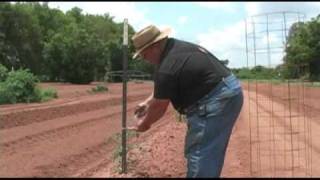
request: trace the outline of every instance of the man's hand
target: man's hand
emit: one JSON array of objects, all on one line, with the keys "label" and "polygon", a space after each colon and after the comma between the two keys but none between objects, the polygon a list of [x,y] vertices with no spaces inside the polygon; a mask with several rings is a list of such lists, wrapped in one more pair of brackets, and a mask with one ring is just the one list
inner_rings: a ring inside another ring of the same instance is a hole
[{"label": "man's hand", "polygon": [[170,102],[170,100],[164,99],[166,100],[162,100],[153,98],[147,102],[140,103],[133,113],[135,113],[134,117],[138,120],[135,126],[127,128],[129,129],[127,130],[134,130],[140,132],[144,132],[150,129],[151,125],[161,118],[164,114]]},{"label": "man's hand", "polygon": [[144,125],[147,123],[143,123],[143,122],[148,110],[148,106],[146,102],[141,102],[136,108],[135,106],[134,114],[134,118],[137,120],[136,125],[127,128],[128,130],[132,130],[140,132],[144,132],[150,129],[150,125]]},{"label": "man's hand", "polygon": [[129,130],[132,130],[140,132],[144,132],[148,130],[149,128],[150,130],[150,125],[147,125],[145,122],[143,125],[143,119],[139,119],[137,123],[136,124],[136,125],[126,128]]}]

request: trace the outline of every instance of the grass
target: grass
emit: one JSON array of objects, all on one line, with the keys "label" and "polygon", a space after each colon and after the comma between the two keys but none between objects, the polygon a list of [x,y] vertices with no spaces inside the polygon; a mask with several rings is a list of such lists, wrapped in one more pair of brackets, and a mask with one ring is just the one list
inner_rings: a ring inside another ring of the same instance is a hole
[{"label": "grass", "polygon": [[257,82],[261,83],[272,82],[278,84],[284,83],[286,82],[285,80],[277,79],[240,79],[240,81],[245,82]]},{"label": "grass", "polygon": [[45,102],[50,100],[54,98],[58,98],[57,91],[55,89],[51,88],[46,88],[48,89],[42,89],[40,92],[41,102]]},{"label": "grass", "polygon": [[108,88],[103,85],[99,84],[97,85],[95,86],[97,87],[95,87],[90,90],[89,89],[89,93],[94,93],[107,92],[108,90]]},{"label": "grass", "polygon": [[[122,133],[117,133],[110,138],[116,142],[116,147],[112,154],[112,158],[113,160],[116,164],[114,171],[118,173],[120,173],[122,169],[121,167],[122,153]],[[128,139],[134,136],[137,136],[138,133],[135,131],[128,131],[127,129],[126,134],[127,139]],[[138,146],[139,145],[133,144],[126,144],[126,152],[127,152],[132,149]],[[127,164],[131,163],[129,162],[128,161],[128,157],[127,159]]]},{"label": "grass", "polygon": [[320,82],[310,82],[306,84],[306,86],[313,87],[320,87]]},{"label": "grass", "polygon": [[[246,82],[253,83],[257,82],[258,83],[267,83],[278,84],[276,85],[281,84],[287,84],[288,82],[287,78],[286,80],[276,79],[269,79],[271,80],[261,79],[262,80],[258,79],[257,80],[255,79],[241,79],[241,82]],[[291,79],[289,81],[291,86],[292,85],[301,85],[303,83],[307,86],[310,87],[320,87],[320,82],[304,82],[302,81],[304,80],[295,79]]]}]

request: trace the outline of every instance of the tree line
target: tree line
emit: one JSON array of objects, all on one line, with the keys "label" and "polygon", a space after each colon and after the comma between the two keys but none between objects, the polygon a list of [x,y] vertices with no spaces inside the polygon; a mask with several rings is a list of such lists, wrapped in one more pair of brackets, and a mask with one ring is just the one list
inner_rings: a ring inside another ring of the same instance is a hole
[{"label": "tree line", "polygon": [[[122,70],[122,45],[123,23],[118,23],[114,22],[113,17],[108,14],[100,15],[83,14],[82,9],[76,7],[64,13],[60,9],[49,8],[48,2],[41,3],[37,2],[18,2],[13,4],[8,2],[0,2],[0,64],[4,65],[7,69],[29,69],[29,71],[39,77],[41,81],[52,81],[67,82],[85,84],[95,80],[103,80],[105,73],[111,71]],[[141,61],[129,59],[128,69],[138,69],[147,73],[152,73],[152,66]],[[131,40],[129,41],[129,56],[131,57],[134,51]],[[130,38],[135,32],[129,23],[128,31]]]},{"label": "tree line", "polygon": [[302,78],[307,79],[313,81],[320,81],[320,13],[317,17],[313,18],[309,21],[305,22],[299,22],[292,25],[289,31],[288,39],[285,50],[286,54],[284,58],[284,65],[283,63],[284,74],[286,78]]},{"label": "tree line", "polygon": [[[122,70],[122,45],[123,23],[116,23],[109,14],[99,15],[84,14],[81,9],[76,7],[70,10],[65,13],[58,9],[54,8],[49,8],[48,2],[41,3],[37,2],[18,2],[16,3],[0,2],[0,63],[9,70],[28,69],[42,81],[48,81],[67,82],[83,84],[103,80],[106,73],[113,71],[117,71]],[[251,70],[246,68],[234,69],[235,73],[240,73],[241,77],[252,78],[302,78],[312,80],[320,80],[320,15],[307,22],[300,22],[293,24],[290,28],[283,61],[284,63],[273,69],[269,69],[265,67],[255,67]],[[133,60],[130,58],[134,52],[131,40],[129,40],[129,55],[128,70],[137,70],[151,74],[153,73],[153,66],[140,60]],[[128,29],[130,38],[135,32],[130,23]],[[115,77],[113,81],[120,81],[121,77]]]}]

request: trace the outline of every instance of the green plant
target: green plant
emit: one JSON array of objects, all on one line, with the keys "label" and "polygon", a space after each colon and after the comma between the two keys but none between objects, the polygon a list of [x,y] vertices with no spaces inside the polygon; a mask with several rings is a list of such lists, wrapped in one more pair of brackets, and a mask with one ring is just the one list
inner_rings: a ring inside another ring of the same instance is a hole
[{"label": "green plant", "polygon": [[9,72],[7,77],[5,81],[0,83],[0,104],[6,104],[10,103],[12,104],[20,102],[42,102],[47,101],[53,98],[57,98],[57,92],[53,89],[50,88],[45,90],[42,90],[35,85],[39,82],[39,79],[31,73],[30,73],[28,69],[24,70],[20,69],[21,70],[13,71]]},{"label": "green plant", "polygon": [[0,82],[0,104],[13,103],[17,102],[16,101],[16,97],[15,99],[13,92],[7,90],[6,84],[4,82]]},{"label": "green plant", "polygon": [[38,78],[31,73],[28,69],[24,70],[20,69],[21,70],[13,71],[9,72],[4,85],[6,91],[12,92],[14,97],[10,97],[13,98],[11,102],[15,103],[18,102],[33,102],[38,100],[38,98],[36,95],[35,89],[36,83],[40,82],[39,81]]},{"label": "green plant", "polygon": [[0,65],[0,82],[6,81],[4,80],[7,78],[8,74],[8,69],[4,66],[1,64]]},{"label": "green plant", "polygon": [[41,102],[45,102],[50,100],[54,98],[57,98],[58,97],[57,92],[55,89],[51,88],[47,88],[47,89],[40,90],[40,96]]},{"label": "green plant", "polygon": [[[116,165],[114,170],[119,173],[121,170],[121,166],[122,148],[121,140],[122,138],[122,134],[120,133],[116,133],[111,139],[115,141],[116,143],[116,147],[114,151],[113,150],[112,158]],[[126,131],[126,135],[127,139],[128,139],[134,136],[137,136],[137,132],[135,131]],[[126,149],[127,152],[137,146],[138,145],[131,144],[127,144]]]},{"label": "green plant", "polygon": [[91,89],[91,90],[93,93],[102,92],[108,91],[108,88],[100,84],[97,84],[99,85],[95,85],[97,86]]}]

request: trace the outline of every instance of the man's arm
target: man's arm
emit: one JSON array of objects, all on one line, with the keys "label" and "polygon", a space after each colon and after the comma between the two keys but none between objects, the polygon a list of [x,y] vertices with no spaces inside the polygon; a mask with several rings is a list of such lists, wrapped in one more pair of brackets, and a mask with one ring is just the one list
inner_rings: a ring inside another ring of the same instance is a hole
[{"label": "man's arm", "polygon": [[170,100],[166,99],[157,99],[153,98],[148,101],[148,105],[149,107],[147,108],[146,115],[139,119],[137,123],[134,127],[128,128],[129,129],[138,131],[143,132],[149,129],[153,123],[154,123],[162,117],[166,111],[168,106],[170,102]]},{"label": "man's arm", "polygon": [[148,105],[150,105],[151,102],[153,98],[154,93],[152,92],[150,96],[142,103],[144,103]]}]

